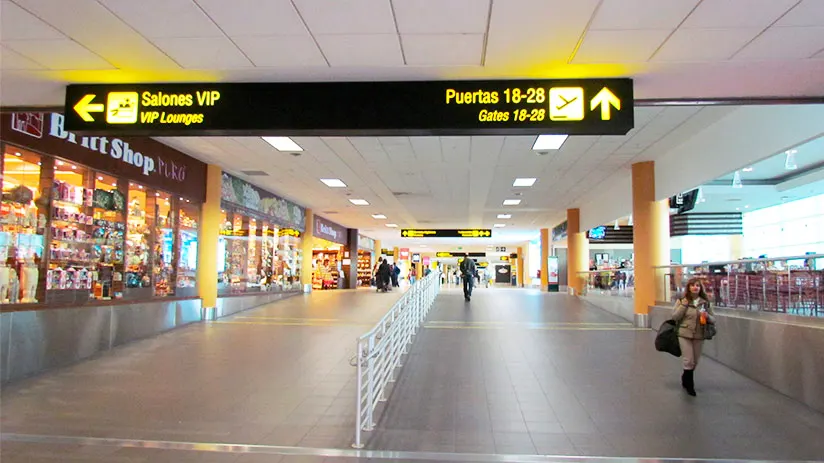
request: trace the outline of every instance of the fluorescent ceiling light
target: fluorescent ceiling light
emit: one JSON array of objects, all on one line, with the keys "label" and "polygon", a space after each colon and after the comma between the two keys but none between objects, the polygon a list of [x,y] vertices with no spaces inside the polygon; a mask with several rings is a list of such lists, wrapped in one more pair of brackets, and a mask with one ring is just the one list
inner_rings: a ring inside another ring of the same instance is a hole
[{"label": "fluorescent ceiling light", "polygon": [[555,150],[560,149],[568,137],[568,135],[539,135],[536,140],[532,148],[532,149],[536,151],[549,150]]},{"label": "fluorescent ceiling light", "polygon": [[291,152],[296,151],[303,151],[303,149],[289,137],[262,137],[262,139],[278,150],[281,151],[287,151]]},{"label": "fluorescent ceiling light", "polygon": [[392,223],[388,223],[384,226],[391,228],[396,228],[399,226],[396,224]]},{"label": "fluorescent ceiling light", "polygon": [[353,204],[357,206],[367,206],[369,205],[368,201],[367,201],[363,199],[349,199],[349,201]]},{"label": "fluorescent ceiling light", "polygon": [[493,228],[503,228],[507,225],[503,224],[495,224],[494,223]]},{"label": "fluorescent ceiling light", "polygon": [[339,179],[332,178],[328,179],[320,179],[320,181],[330,188],[345,188],[347,185],[342,181]]},{"label": "fluorescent ceiling light", "polygon": [[533,186],[537,179],[535,178],[516,178],[513,184],[513,187],[529,187]]},{"label": "fluorescent ceiling light", "polygon": [[497,217],[499,219],[509,219],[513,216],[510,214],[498,214]]},{"label": "fluorescent ceiling light", "polygon": [[388,218],[383,214],[374,214],[371,216],[375,219],[377,219],[382,220]]},{"label": "fluorescent ceiling light", "polygon": [[506,206],[516,206],[520,204],[522,200],[518,199],[506,199],[508,200],[504,200],[503,205]]},{"label": "fluorescent ceiling light", "polygon": [[742,169],[743,172],[752,172],[754,170],[753,167],[747,167]]}]

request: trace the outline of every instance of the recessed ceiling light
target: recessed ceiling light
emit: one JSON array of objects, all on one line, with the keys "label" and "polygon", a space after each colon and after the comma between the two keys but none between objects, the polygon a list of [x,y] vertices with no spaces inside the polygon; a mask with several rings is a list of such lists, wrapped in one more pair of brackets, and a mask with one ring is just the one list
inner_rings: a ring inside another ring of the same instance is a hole
[{"label": "recessed ceiling light", "polygon": [[77,166],[76,165],[72,165],[71,168],[73,170],[77,170]]},{"label": "recessed ceiling light", "polygon": [[375,219],[382,220],[388,218],[383,214],[374,214],[371,216]]},{"label": "recessed ceiling light", "polygon": [[388,223],[384,226],[391,228],[396,228],[399,226],[396,224],[392,223]]},{"label": "recessed ceiling light", "polygon": [[281,151],[303,151],[303,149],[289,137],[262,137],[262,139],[278,150]]},{"label": "recessed ceiling light", "polygon": [[506,199],[508,200],[504,200],[503,205],[506,206],[516,206],[520,204],[522,200],[518,199]]},{"label": "recessed ceiling light", "polygon": [[424,248],[428,246],[424,244],[420,244],[419,247]]},{"label": "recessed ceiling light", "polygon": [[347,186],[344,182],[339,179],[336,179],[332,178],[330,179],[320,179],[320,181],[330,188],[344,188]]},{"label": "recessed ceiling light", "polygon": [[20,157],[22,156],[20,152],[15,152],[15,156]]},{"label": "recessed ceiling light", "polygon": [[513,216],[510,214],[498,214],[497,217],[499,219],[509,219]]},{"label": "recessed ceiling light", "polygon": [[534,185],[537,179],[535,178],[516,178],[513,184],[513,187],[530,187]]},{"label": "recessed ceiling light", "polygon": [[101,176],[97,176],[99,177],[97,178],[99,181],[103,181],[105,179]]},{"label": "recessed ceiling light", "polygon": [[568,135],[539,135],[533,145],[532,149],[536,151],[549,150],[555,150],[560,149],[568,137]]},{"label": "recessed ceiling light", "polygon": [[742,169],[743,172],[751,172],[755,169],[752,167],[747,167]]},{"label": "recessed ceiling light", "polygon": [[503,228],[507,225],[503,224],[495,224],[494,223],[493,228]]},{"label": "recessed ceiling light", "polygon": [[353,204],[357,206],[368,206],[369,204],[369,202],[363,199],[349,199],[349,201]]}]

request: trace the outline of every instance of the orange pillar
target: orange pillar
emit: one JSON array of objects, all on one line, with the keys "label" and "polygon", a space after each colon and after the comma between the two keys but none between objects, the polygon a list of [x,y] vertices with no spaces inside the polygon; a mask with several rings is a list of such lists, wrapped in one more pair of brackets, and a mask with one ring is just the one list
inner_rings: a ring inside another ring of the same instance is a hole
[{"label": "orange pillar", "polygon": [[656,281],[656,266],[669,264],[669,235],[668,222],[669,218],[668,209],[664,207],[664,201],[656,201],[655,190],[655,166],[653,160],[632,164],[633,227],[635,290],[634,300],[635,322],[637,326],[645,327],[649,326],[649,307],[656,303],[656,287],[662,285]]},{"label": "orange pillar", "polygon": [[585,233],[580,231],[580,209],[567,209],[568,259],[568,287],[577,295],[583,294],[586,287],[587,277],[581,274],[589,269],[589,250],[588,241]]},{"label": "orange pillar", "polygon": [[526,271],[524,264],[523,247],[517,247],[517,254],[516,267],[517,271],[516,278],[517,287],[521,288],[524,287],[524,275]]},{"label": "orange pillar", "polygon": [[541,287],[541,291],[548,291],[548,260],[550,248],[549,229],[543,228],[545,229],[541,229],[541,264],[540,262],[541,276],[540,281]]}]

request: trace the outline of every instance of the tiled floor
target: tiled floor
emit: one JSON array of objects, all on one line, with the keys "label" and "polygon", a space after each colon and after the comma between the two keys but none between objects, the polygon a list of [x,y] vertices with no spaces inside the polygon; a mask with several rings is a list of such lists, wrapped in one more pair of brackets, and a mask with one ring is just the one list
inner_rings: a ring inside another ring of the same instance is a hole
[{"label": "tiled floor", "polygon": [[[118,349],[111,354],[7,387],[2,391],[0,459],[4,462],[153,462],[444,461],[496,461],[494,456],[453,454],[533,454],[609,456],[820,460],[824,454],[824,417],[705,358],[698,372],[699,398],[684,397],[678,384],[678,360],[651,350],[652,334],[567,296],[543,294],[529,290],[479,289],[468,305],[457,291],[443,292],[413,347],[375,432],[368,434],[368,449],[401,452],[366,455],[350,449],[354,427],[354,369],[348,363],[356,338],[376,322],[400,293],[379,294],[369,291],[315,293],[310,296],[292,298],[215,323],[195,325]],[[260,447],[210,446],[203,443],[256,445]],[[68,441],[42,436],[71,436]]]}]

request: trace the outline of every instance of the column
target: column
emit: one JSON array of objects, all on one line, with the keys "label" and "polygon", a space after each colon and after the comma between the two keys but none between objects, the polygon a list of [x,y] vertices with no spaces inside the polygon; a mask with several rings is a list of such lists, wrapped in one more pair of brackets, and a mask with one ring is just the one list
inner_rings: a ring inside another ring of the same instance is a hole
[{"label": "column", "polygon": [[393,252],[393,263],[398,264],[399,266],[399,262],[400,254],[399,247],[394,247]]},{"label": "column", "polygon": [[522,288],[524,287],[524,275],[526,271],[524,264],[524,260],[523,247],[517,247],[517,257],[516,262],[517,274],[516,279],[517,287]]},{"label": "column", "polygon": [[372,254],[372,258],[370,262],[371,267],[370,268],[370,272],[378,260],[381,256],[381,241],[375,239],[374,244],[374,251]]},{"label": "column", "polygon": [[[652,253],[654,266],[664,266],[670,264],[670,244],[669,213],[669,199],[665,198],[654,202],[653,205],[652,223],[654,228],[653,235],[658,238],[652,242],[656,246],[652,249]],[[665,268],[659,268],[654,270],[655,301],[669,302],[671,293],[668,275],[672,270]]]},{"label": "column", "polygon": [[312,265],[312,256],[314,245],[314,218],[313,211],[307,208],[305,211],[305,231],[302,238],[302,256],[303,254],[301,273],[301,282],[305,292],[310,292],[312,287],[313,270]]},{"label": "column", "polygon": [[585,232],[580,231],[580,209],[567,209],[568,259],[568,286],[577,296],[585,292],[587,281],[587,277],[579,273],[588,271],[589,267],[589,244]]},{"label": "column", "polygon": [[222,171],[220,167],[213,165],[207,165],[206,180],[206,200],[202,206],[200,223],[198,230],[198,258],[196,271],[198,294],[202,301],[202,308],[207,309],[215,309],[217,301],[217,258],[219,231],[221,227],[221,197]]},{"label": "column", "polygon": [[347,244],[344,249],[349,251],[350,264],[348,267],[344,266],[343,269],[346,273],[346,289],[356,289],[358,284],[357,269],[357,261],[359,241],[358,230],[356,229],[347,229]]},{"label": "column", "polygon": [[548,291],[548,261],[550,246],[549,233],[549,229],[543,228],[545,229],[541,229],[541,264],[540,262],[541,276],[540,281],[541,287],[541,291]]},{"label": "column", "polygon": [[416,277],[419,281],[423,276],[423,266],[422,262],[419,262],[415,264],[415,267]]},{"label": "column", "polygon": [[655,266],[669,264],[669,252],[663,253],[668,247],[668,209],[664,210],[662,202],[655,201],[655,188],[654,161],[632,164],[633,228],[635,289],[634,304],[636,326],[645,327],[649,326],[649,307],[656,303],[656,273]]}]

